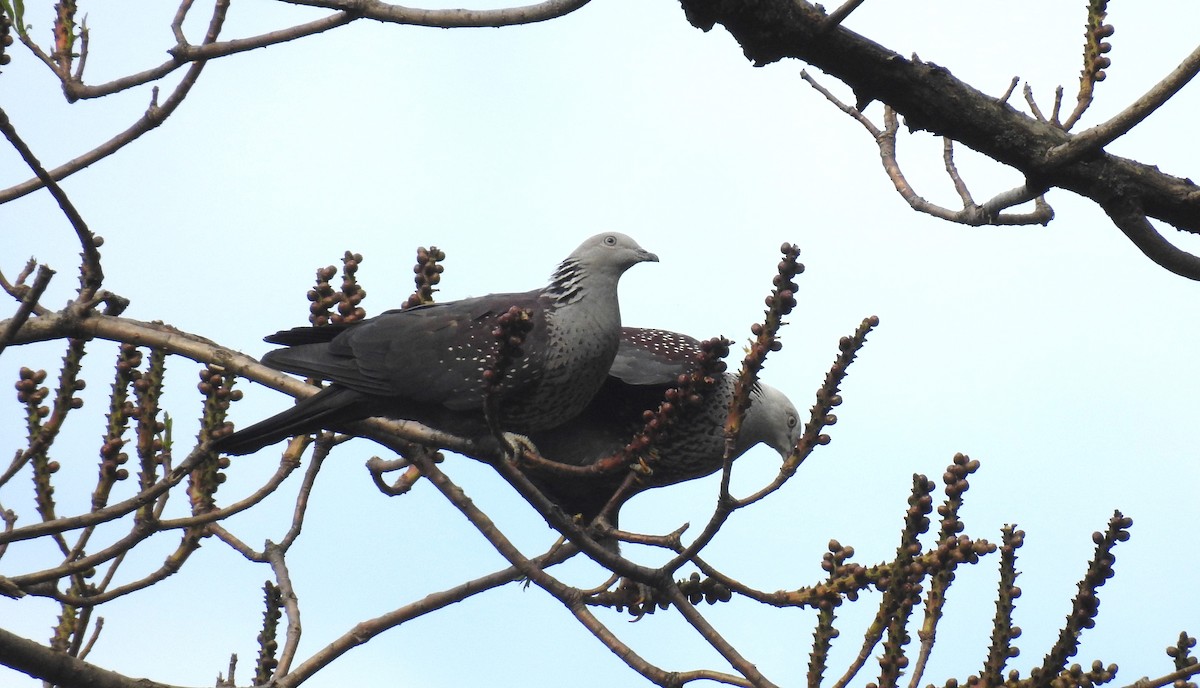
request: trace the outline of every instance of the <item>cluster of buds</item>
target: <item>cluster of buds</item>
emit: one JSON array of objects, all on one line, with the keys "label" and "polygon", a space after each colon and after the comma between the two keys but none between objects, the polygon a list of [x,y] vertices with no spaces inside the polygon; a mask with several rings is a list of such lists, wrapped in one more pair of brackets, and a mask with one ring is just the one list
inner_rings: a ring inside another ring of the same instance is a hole
[{"label": "cluster of buds", "polygon": [[45,442],[41,440],[43,429],[42,422],[50,413],[49,407],[43,404],[49,393],[48,388],[41,385],[47,378],[46,370],[33,370],[22,366],[16,386],[18,400],[26,406],[27,422],[31,447],[39,447],[32,453],[31,460],[34,474],[35,496],[37,507],[43,518],[50,519],[54,517],[53,488],[50,477],[60,469],[60,463],[49,459]]},{"label": "cluster of buds", "polygon": [[709,577],[702,578],[698,573],[693,572],[688,579],[678,581],[680,590],[690,603],[695,605],[703,601],[711,605],[720,602],[729,602],[732,598],[732,592],[728,587],[716,579]]},{"label": "cluster of buds", "polygon": [[165,349],[152,349],[148,369],[134,381],[133,387],[137,402],[134,414],[138,421],[137,428],[137,450],[142,462],[142,488],[147,487],[153,482],[156,468],[165,449],[164,442],[166,438],[166,423],[158,419],[160,407],[159,402],[162,390],[166,356]]},{"label": "cluster of buds", "polygon": [[13,39],[11,35],[12,20],[0,5],[0,66],[8,65],[11,60],[11,55],[6,51],[13,43]]},{"label": "cluster of buds", "polygon": [[49,415],[50,409],[42,404],[49,395],[49,389],[41,384],[46,380],[47,374],[45,370],[39,370],[35,371],[26,367],[22,367],[19,372],[19,379],[15,385],[18,401],[26,406],[29,411],[31,420],[44,418]]},{"label": "cluster of buds", "polygon": [[793,452],[785,461],[780,470],[792,475],[816,446],[827,445],[831,440],[829,435],[822,432],[825,427],[836,424],[838,418],[832,411],[844,401],[839,393],[840,385],[847,375],[849,367],[865,343],[867,334],[880,323],[878,317],[870,316],[862,321],[852,336],[842,337],[839,342],[839,352],[832,367],[827,373],[822,385],[817,391],[816,402],[810,410],[810,419],[805,425],[804,431]]},{"label": "cluster of buds", "polygon": [[1021,596],[1021,589],[1015,584],[1019,574],[1016,570],[1016,552],[1023,545],[1025,533],[1012,525],[1007,525],[1002,528],[1000,551],[1000,578],[993,629],[989,651],[981,676],[983,685],[1000,685],[1003,670],[1010,659],[1019,656],[1021,650],[1012,643],[1022,635],[1022,628],[1013,624],[1013,614],[1015,607],[1015,600]]},{"label": "cluster of buds", "polygon": [[[231,389],[237,377],[227,374],[217,366],[210,364],[200,371],[199,391],[205,397],[200,438],[207,436],[214,436],[214,430],[222,433],[227,431],[225,419],[230,403],[241,399],[242,391]],[[213,496],[226,477],[221,471],[229,467],[231,461],[225,456],[215,457],[211,460],[204,462],[191,472],[188,492],[194,512],[199,513],[210,510],[215,504]]]},{"label": "cluster of buds", "polygon": [[490,395],[497,389],[509,368],[515,360],[523,355],[522,346],[533,326],[532,315],[529,310],[513,306],[497,318],[497,323],[491,333],[499,345],[481,375],[486,391]]},{"label": "cluster of buds", "polygon": [[855,552],[854,547],[842,545],[837,539],[831,539],[828,544],[828,552],[823,555],[821,568],[829,574],[828,584],[819,585],[813,588],[817,601],[815,605],[819,610],[839,606],[842,594],[850,601],[857,600],[859,592],[867,587],[869,580],[866,568],[859,564],[849,561]]},{"label": "cluster of buds", "polygon": [[799,288],[793,279],[804,271],[804,265],[798,261],[799,248],[785,242],[780,249],[783,257],[777,268],[777,273],[773,280],[774,289],[765,300],[767,308],[763,322],[752,325],[751,332],[754,336],[748,348],[736,386],[726,425],[726,440],[731,443],[740,431],[742,421],[750,405],[750,394],[768,354],[782,349],[782,342],[776,339],[784,318],[797,306],[795,295]]},{"label": "cluster of buds", "polygon": [[922,550],[918,537],[928,531],[930,524],[929,514],[933,511],[931,494],[936,485],[923,475],[913,475],[913,490],[908,500],[905,523],[895,562],[882,572],[875,586],[885,594],[882,610],[887,621],[887,634],[879,657],[881,685],[894,685],[909,663],[903,647],[911,640],[906,625],[912,611],[921,602],[922,582],[926,574],[926,568],[917,558]]},{"label": "cluster of buds", "polygon": [[966,455],[958,452],[942,477],[945,488],[946,501],[938,507],[938,512],[942,519],[940,539],[946,540],[963,531],[965,527],[958,515],[959,510],[963,502],[962,496],[969,488],[967,476],[977,471],[980,465],[977,460],[972,460]]},{"label": "cluster of buds", "polygon": [[136,346],[123,342],[119,348],[115,369],[115,378],[112,388],[110,408],[108,414],[108,428],[100,450],[100,464],[98,485],[93,495],[93,508],[102,508],[107,502],[109,490],[114,482],[124,480],[129,476],[128,470],[122,467],[128,460],[128,455],[122,450],[127,442],[123,438],[129,418],[138,414],[136,406],[128,400],[128,391],[130,386],[140,381],[142,374],[138,369],[142,362],[142,353]]},{"label": "cluster of buds", "polygon": [[[638,620],[646,615],[653,614],[658,609],[666,609],[670,607],[670,598],[660,590],[636,583],[628,579],[624,579],[615,594],[614,604],[618,612],[625,609]],[[677,581],[678,588],[691,605],[697,605],[704,601],[711,605],[721,602],[729,602],[732,598],[732,592],[729,587],[712,577],[701,577],[699,573],[693,572],[688,578]]]},{"label": "cluster of buds", "polygon": [[[1176,646],[1169,646],[1166,650],[1167,655],[1172,658],[1176,669],[1181,670],[1192,668],[1200,661],[1191,654],[1191,649],[1196,646],[1196,638],[1190,636],[1185,632],[1181,632]],[[1174,683],[1174,688],[1196,688],[1196,683],[1180,679]]]},{"label": "cluster of buds", "polygon": [[1098,589],[1115,574],[1114,569],[1115,558],[1113,550],[1117,543],[1128,540],[1132,519],[1116,511],[1111,519],[1105,532],[1094,532],[1093,540],[1097,547],[1085,575],[1078,585],[1078,591],[1073,601],[1072,608],[1055,644],[1046,657],[1042,667],[1033,670],[1031,677],[1036,681],[1045,676],[1057,676],[1066,671],[1066,661],[1076,654],[1082,633],[1086,629],[1094,627],[1099,605]]},{"label": "cluster of buds", "polygon": [[403,308],[409,308],[421,305],[433,303],[433,293],[438,290],[434,287],[440,283],[441,274],[445,268],[439,263],[445,260],[445,253],[434,245],[427,248],[419,247],[417,251],[417,261],[413,268],[416,291],[403,303]]},{"label": "cluster of buds", "polygon": [[256,670],[254,685],[266,685],[270,680],[275,669],[278,665],[276,654],[278,647],[277,637],[279,620],[281,619],[283,602],[281,588],[266,580],[264,587],[265,610],[263,616],[263,628],[257,639],[260,647]]},{"label": "cluster of buds", "polygon": [[[674,386],[665,390],[664,399],[655,411],[647,410],[643,413],[644,427],[622,450],[623,460],[630,461],[640,458],[644,461],[656,441],[665,434],[687,408],[696,408],[703,404],[705,396],[715,386],[717,378],[728,369],[724,359],[729,353],[731,341],[723,337],[716,337],[699,343],[700,351],[695,355],[693,371],[679,375]],[[645,463],[638,463],[633,465],[651,469]]]},{"label": "cluster of buds", "polygon": [[1081,82],[1091,81],[1096,82],[1103,81],[1106,75],[1104,70],[1111,65],[1111,60],[1105,55],[1112,50],[1112,45],[1106,40],[1112,36],[1115,30],[1113,26],[1105,23],[1107,12],[1107,0],[1090,0],[1088,7],[1088,16],[1085,32],[1084,70],[1081,74]]},{"label": "cluster of buds", "polygon": [[1093,533],[1093,541],[1096,546],[1096,551],[1084,579],[1081,583],[1079,593],[1076,597],[1069,623],[1080,628],[1090,628],[1094,626],[1094,619],[1098,612],[1098,588],[1115,575],[1114,567],[1115,557],[1113,550],[1116,544],[1129,539],[1129,529],[1132,525],[1132,519],[1123,515],[1118,510],[1110,520],[1108,529],[1104,533],[1098,532]]},{"label": "cluster of buds", "polygon": [[77,8],[75,0],[62,0],[55,5],[56,16],[53,25],[53,31],[55,46],[52,56],[56,61],[61,72],[65,76],[69,74],[72,60],[76,55],[74,51],[74,43],[76,36],[76,24],[74,19]]},{"label": "cluster of buds", "polygon": [[1090,669],[1086,671],[1078,664],[1074,664],[1064,670],[1050,682],[1051,688],[1092,688],[1110,682],[1115,678],[1118,667],[1114,664],[1105,665],[1098,660],[1094,660]]},{"label": "cluster of buds", "polygon": [[[907,501],[909,506],[906,511],[902,538],[901,551],[898,551],[898,558],[910,558],[919,555],[921,550],[918,538],[929,530],[931,523],[929,516],[933,509],[931,492],[936,488],[934,482],[923,475],[913,475],[913,488]],[[885,585],[880,589],[886,589]]]},{"label": "cluster of buds", "polygon": [[814,630],[813,650],[809,654],[809,665],[808,669],[809,685],[821,685],[833,641],[841,634],[833,625],[836,609],[843,602],[843,593],[839,588],[849,583],[851,587],[844,591],[845,599],[856,600],[860,590],[868,586],[865,567],[847,562],[854,553],[853,547],[844,546],[834,538],[828,542],[828,552],[823,555],[821,568],[829,574],[827,583],[819,584],[811,589],[818,614],[817,624]]},{"label": "cluster of buds", "polygon": [[[339,290],[335,290],[330,282],[337,274],[337,269],[333,266],[322,267],[316,271],[316,284],[306,295],[311,303],[309,321],[313,326],[322,326],[330,324],[347,324],[359,321],[366,317],[365,310],[359,305],[366,296],[366,291],[357,283],[356,274],[359,265],[363,260],[363,255],[346,251],[343,257],[342,283]],[[337,313],[331,312],[336,305]]]}]

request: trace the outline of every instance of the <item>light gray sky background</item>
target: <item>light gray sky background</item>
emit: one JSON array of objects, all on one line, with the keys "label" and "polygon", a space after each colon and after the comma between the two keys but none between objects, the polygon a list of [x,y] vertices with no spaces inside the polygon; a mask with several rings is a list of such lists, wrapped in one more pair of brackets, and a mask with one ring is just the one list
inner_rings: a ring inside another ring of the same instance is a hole
[{"label": "light gray sky background", "polygon": [[[893,557],[913,472],[938,478],[957,450],[983,461],[962,511],[970,535],[998,540],[1001,525],[1016,522],[1028,535],[1019,555],[1019,670],[1038,665],[1056,637],[1093,550],[1091,537],[1118,508],[1134,519],[1132,540],[1117,547],[1116,578],[1102,588],[1099,621],[1076,660],[1118,662],[1120,685],[1172,670],[1164,649],[1184,629],[1200,633],[1196,492],[1197,286],[1149,263],[1093,205],[1060,190],[1049,195],[1058,219],[1045,227],[968,228],[914,214],[890,187],[869,134],[801,81],[794,60],[753,69],[724,29],[700,33],[672,1],[600,0],[563,19],[527,27],[452,31],[359,23],[310,39],[215,61],[166,126],[63,183],[93,229],[105,237],[106,287],[132,299],[129,317],[160,320],[257,356],[268,333],[304,322],[312,271],[351,249],[366,256],[360,272],[370,314],[398,305],[410,292],[414,247],[435,244],[448,252],[440,299],[536,288],[584,237],[610,228],[626,232],[662,258],[623,278],[624,322],[744,341],[761,311],[783,240],[803,247],[799,305],[763,377],[807,410],[842,337],[872,313],[882,321],[849,375],[831,445],[817,451],[785,490],[728,523],[706,559],[747,583],[768,591],[812,584],[830,537],[854,546],[867,565]],[[377,447],[359,440],[337,448],[318,482],[303,536],[289,559],[305,624],[301,659],[363,620],[505,566],[500,556],[427,484],[398,499],[378,494],[362,465]],[[344,657],[307,685],[637,686],[641,681],[541,590],[510,585],[395,629]],[[102,608],[105,628],[90,659],[116,671],[178,684],[208,685],[236,651],[241,685],[252,675],[266,567],[249,564],[220,542],[207,541],[178,576]],[[1044,110],[1061,83],[1074,103],[1085,3],[989,2],[864,3],[846,25],[896,51],[938,63],[983,91],[999,95],[1015,74],[1030,82]],[[0,103],[44,163],[57,165],[129,126],[150,99],[148,86],[122,96],[67,106],[51,76],[18,47],[0,78]],[[1160,0],[1113,4],[1113,65],[1084,126],[1103,121],[1152,86],[1194,48],[1200,4]],[[768,677],[782,685],[803,684],[814,614],[739,602],[702,610]],[[171,42],[168,5],[140,2],[84,7],[93,36],[86,80],[97,83],[160,63]],[[0,207],[0,268],[12,277],[31,254],[60,271],[44,302],[58,307],[72,292],[78,246],[44,191]],[[991,628],[997,557],[959,572],[924,683],[978,672]],[[87,504],[116,346],[96,342],[86,360],[87,402],[56,447],[61,512]],[[1200,93],[1193,84],[1110,150],[1181,176],[1196,175],[1195,119]],[[453,455],[443,467],[529,556],[545,551],[555,535],[490,469]],[[674,613],[660,612],[636,624],[602,609],[598,615],[639,653],[668,670],[726,666]],[[715,479],[647,493],[624,508],[622,526],[650,533],[705,521],[716,496]],[[920,194],[948,205],[957,197],[941,170],[941,142],[926,134],[901,135],[901,161]],[[254,547],[286,532],[299,473],[265,506],[230,521],[229,528]],[[235,2],[223,37],[247,36],[320,15],[300,8]],[[173,358],[166,393],[182,450],[195,434],[195,365]],[[44,643],[58,612],[53,603],[0,599],[2,626]],[[844,608],[828,676],[838,675],[856,653],[877,597]],[[1020,183],[1019,175],[960,148],[957,160],[979,201]],[[217,499],[231,503],[276,469],[266,453],[236,460]],[[290,399],[244,382],[233,418],[243,424],[286,407]],[[734,485],[744,494],[773,476],[778,457],[761,447],[738,462]],[[20,365],[54,366],[57,346],[9,348],[0,359],[0,379],[14,381]],[[130,581],[157,567],[177,542],[164,536],[124,563],[120,574]],[[53,560],[45,544],[19,543],[0,562],[9,576]],[[0,437],[9,452],[23,445],[21,409],[10,401],[0,409]],[[27,479],[17,478],[0,493],[2,505],[35,520]],[[0,149],[0,183],[6,186],[29,176],[14,152]],[[585,588],[604,579],[594,565],[573,561],[562,575]],[[50,36],[50,4],[27,3],[38,39]],[[5,687],[39,684],[0,668]],[[1200,241],[1167,229],[1168,237],[1195,252]],[[630,547],[631,557],[652,564],[662,555]],[[869,664],[857,685],[878,674]]]}]

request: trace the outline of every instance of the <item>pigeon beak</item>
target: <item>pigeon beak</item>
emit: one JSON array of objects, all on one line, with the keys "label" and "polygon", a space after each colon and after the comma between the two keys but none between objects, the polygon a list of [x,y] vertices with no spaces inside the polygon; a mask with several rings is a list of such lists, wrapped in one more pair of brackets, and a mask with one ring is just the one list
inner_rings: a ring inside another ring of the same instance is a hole
[{"label": "pigeon beak", "polygon": [[637,254],[639,262],[659,262],[659,259],[657,255],[643,249],[639,249]]}]

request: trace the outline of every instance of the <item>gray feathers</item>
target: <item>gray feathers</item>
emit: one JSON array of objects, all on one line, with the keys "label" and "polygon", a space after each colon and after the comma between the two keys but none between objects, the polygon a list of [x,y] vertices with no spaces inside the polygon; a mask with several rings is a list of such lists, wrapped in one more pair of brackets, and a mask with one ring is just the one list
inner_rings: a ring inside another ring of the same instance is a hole
[{"label": "gray feathers", "polygon": [[659,260],[629,237],[615,232],[592,236],[561,263],[546,288],[529,292],[491,295],[388,312],[356,324],[294,329],[274,334],[266,340],[289,346],[264,355],[263,363],[284,371],[329,381],[331,385],[316,396],[272,418],[216,441],[216,448],[230,454],[248,453],[297,433],[339,428],[346,423],[375,415],[411,419],[452,433],[473,436],[487,431],[482,412],[485,394],[482,373],[498,344],[492,333],[499,316],[513,306],[529,310],[533,325],[522,346],[522,351],[495,388],[503,431],[528,432],[549,429],[579,414],[603,383],[619,344],[620,314],[617,298],[619,276],[638,262]]},{"label": "gray feathers", "polygon": [[[643,426],[642,411],[655,409],[662,400],[664,391],[676,381],[677,376],[690,370],[700,342],[686,335],[662,330],[623,328],[621,346],[605,384],[582,414],[557,428],[531,434],[531,439],[545,458],[573,465],[586,465],[620,450]],[[710,475],[721,468],[725,449],[724,426],[737,377],[725,372],[699,408],[684,409],[672,428],[654,444],[658,457],[640,489],[658,487]],[[763,442],[785,457],[791,452],[800,431],[798,411],[782,391],[761,383],[752,392],[751,403],[735,448],[735,458]],[[569,514],[582,514],[586,520],[596,516],[625,477],[623,473],[605,476],[582,478],[533,476],[540,488]]]}]

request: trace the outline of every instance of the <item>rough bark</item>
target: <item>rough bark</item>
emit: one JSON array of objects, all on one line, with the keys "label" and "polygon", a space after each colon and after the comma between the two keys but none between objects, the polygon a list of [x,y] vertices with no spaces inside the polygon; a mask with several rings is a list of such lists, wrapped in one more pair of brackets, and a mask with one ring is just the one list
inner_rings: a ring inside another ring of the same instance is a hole
[{"label": "rough bark", "polygon": [[719,22],[737,39],[748,59],[761,66],[789,57],[802,60],[845,82],[853,89],[861,107],[874,100],[886,103],[904,116],[907,126],[950,138],[1024,173],[1031,189],[1065,188],[1090,199],[1104,208],[1137,206],[1144,214],[1186,231],[1200,234],[1200,187],[1189,180],[1164,173],[1156,167],[1099,151],[1065,162],[1050,160],[1052,150],[1077,138],[1048,122],[1039,121],[957,79],[945,67],[905,57],[839,25],[829,26],[826,13],[816,5],[796,0],[680,0],[690,23],[706,32]]}]

